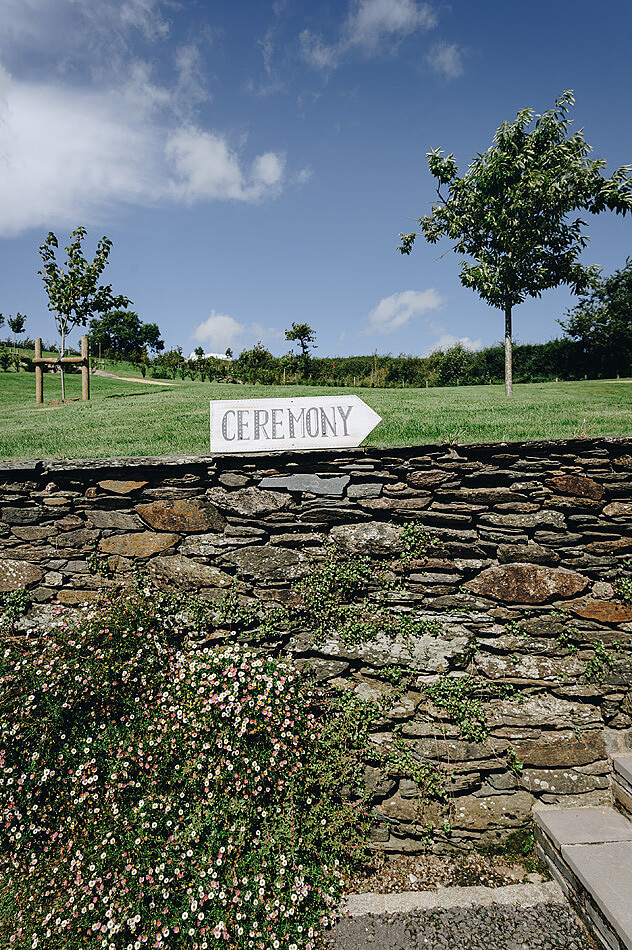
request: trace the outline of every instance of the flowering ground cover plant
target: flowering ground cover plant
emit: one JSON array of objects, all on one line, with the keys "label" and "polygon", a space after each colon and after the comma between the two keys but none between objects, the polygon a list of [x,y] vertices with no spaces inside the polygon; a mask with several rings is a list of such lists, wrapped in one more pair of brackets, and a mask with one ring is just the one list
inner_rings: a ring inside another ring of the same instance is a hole
[{"label": "flowering ground cover plant", "polygon": [[288,665],[235,646],[219,651],[186,650],[151,588],[143,586],[114,594],[72,622],[63,620],[40,641],[4,651],[0,676],[0,808],[3,843],[0,861],[0,947],[23,950],[181,948],[198,950],[215,947],[298,950],[315,946],[340,897],[343,868],[363,857],[362,841],[366,831],[365,802],[359,791],[353,802],[341,800],[339,788],[360,788],[359,751],[365,739],[350,696],[323,693]]}]

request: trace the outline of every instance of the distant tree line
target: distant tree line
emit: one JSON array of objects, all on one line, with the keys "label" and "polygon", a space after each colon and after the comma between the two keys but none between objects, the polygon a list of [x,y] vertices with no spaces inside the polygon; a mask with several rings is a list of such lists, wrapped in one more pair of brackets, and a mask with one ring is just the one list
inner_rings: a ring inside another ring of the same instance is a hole
[{"label": "distant tree line", "polygon": [[[157,324],[144,324],[135,312],[120,308],[89,321],[92,356],[100,342],[103,356],[113,359],[127,359],[157,379],[199,379],[269,385],[292,384],[345,387],[415,387],[494,384],[504,381],[506,348],[500,343],[472,352],[459,344],[424,356],[379,354],[343,357],[314,357],[309,348],[315,349],[315,333],[309,325],[293,323],[286,333],[286,339],[297,344],[297,351],[276,357],[260,341],[233,359],[206,358],[199,347],[193,360],[185,357],[181,347],[165,351]],[[523,383],[590,378],[630,377],[632,373],[632,259],[628,258],[623,268],[599,280],[559,322],[566,335],[541,344],[514,344],[514,381]],[[24,329],[26,317],[21,314],[6,321],[14,335],[0,343],[9,349],[0,350],[0,369],[33,369],[30,358],[18,348],[32,350],[33,340],[17,337]],[[46,342],[44,350],[57,350],[55,344]],[[6,322],[0,313],[0,328]]]},{"label": "distant tree line", "polygon": [[[252,348],[243,350],[235,360],[203,359],[186,360],[180,347],[157,356],[151,363],[152,378],[175,379],[198,379],[202,381],[237,382],[262,385],[304,385],[345,387],[408,388],[502,383],[504,376],[504,344],[498,343],[475,352],[467,350],[460,343],[424,357],[401,354],[397,356],[376,354],[329,358],[311,358],[306,374],[301,359],[291,354],[279,357],[274,356],[260,342]],[[567,338],[558,338],[541,344],[514,344],[514,381],[521,383],[606,377],[631,374],[630,363],[612,365],[604,361],[602,351],[586,349],[583,342]]]}]

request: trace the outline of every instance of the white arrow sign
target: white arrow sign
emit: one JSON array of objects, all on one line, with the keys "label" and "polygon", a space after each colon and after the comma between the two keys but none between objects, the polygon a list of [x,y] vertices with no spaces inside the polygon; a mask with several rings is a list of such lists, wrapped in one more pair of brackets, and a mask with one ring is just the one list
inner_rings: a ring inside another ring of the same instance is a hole
[{"label": "white arrow sign", "polygon": [[356,395],[338,395],[290,398],[223,401],[210,401],[210,453],[242,453],[274,450],[357,447],[382,419]]}]

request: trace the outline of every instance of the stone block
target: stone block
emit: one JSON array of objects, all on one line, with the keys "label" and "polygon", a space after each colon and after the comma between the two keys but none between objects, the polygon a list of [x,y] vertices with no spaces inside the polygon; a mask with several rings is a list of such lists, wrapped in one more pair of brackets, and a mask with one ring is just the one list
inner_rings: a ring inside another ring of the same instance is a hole
[{"label": "stone block", "polygon": [[517,757],[525,767],[559,769],[589,764],[599,760],[605,760],[607,756],[603,733],[597,729],[577,733],[569,732],[543,733],[539,739],[516,740],[513,745]]},{"label": "stone block", "polygon": [[111,529],[127,531],[132,531],[141,529],[144,525],[136,513],[116,510],[89,509],[84,512],[88,519],[96,528],[103,529]]},{"label": "stone block", "polygon": [[360,483],[349,485],[347,492],[347,498],[375,498],[380,496],[382,489],[382,482],[373,482],[371,483]]},{"label": "stone block", "polygon": [[603,510],[603,514],[610,518],[626,519],[627,520],[632,518],[632,503],[628,502],[614,502],[607,505]]},{"label": "stone block", "polygon": [[632,753],[626,754],[618,754],[613,757],[612,764],[614,772],[619,776],[632,788]]},{"label": "stone block", "polygon": [[0,558],[0,593],[8,592],[18,590],[40,582],[44,575],[44,571],[29,562],[25,561],[8,558]]},{"label": "stone block", "polygon": [[589,583],[589,579],[573,571],[561,568],[549,568],[544,566],[525,563],[514,563],[486,569],[463,586],[475,593],[512,603],[534,604],[543,603],[553,598],[572,597],[586,589]]},{"label": "stone block", "polygon": [[38,541],[52,536],[56,533],[54,528],[49,526],[42,527],[38,526],[26,526],[24,527],[14,527],[12,530],[12,534],[21,540],[26,541]]},{"label": "stone block", "polygon": [[143,520],[156,530],[186,533],[198,533],[212,531],[221,531],[226,523],[225,519],[213,505],[201,502],[195,499],[177,499],[171,500],[157,501],[136,506],[136,510]]},{"label": "stone block", "polygon": [[261,582],[290,582],[305,575],[308,569],[308,558],[300,552],[269,544],[263,545],[250,545],[224,555],[221,561],[232,564],[242,576]]},{"label": "stone block", "polygon": [[230,488],[238,488],[245,487],[248,483],[251,480],[246,476],[231,472],[221,474],[218,480],[222,486]]},{"label": "stone block", "polygon": [[379,556],[397,553],[402,549],[400,537],[402,529],[389,524],[377,522],[369,522],[369,523],[333,526],[330,532],[330,538],[347,553],[374,556]]},{"label": "stone block", "polygon": [[603,497],[604,491],[603,487],[592,478],[570,474],[563,474],[554,476],[546,480],[545,484],[559,494],[584,498],[599,500]]},{"label": "stone block", "polygon": [[181,589],[218,588],[227,588],[232,586],[234,582],[232,577],[216,567],[204,565],[179,555],[154,557],[150,564],[150,573],[160,581],[165,581],[174,586]]},{"label": "stone block", "polygon": [[259,485],[260,489],[270,489],[276,491],[284,491],[301,493],[309,492],[315,495],[334,496],[342,497],[344,490],[351,480],[349,475],[329,477],[306,473],[286,476],[274,476],[263,478]]},{"label": "stone block", "polygon": [[562,796],[591,792],[600,789],[606,789],[610,786],[607,776],[588,775],[573,769],[524,769],[521,773],[521,780],[525,787],[535,795],[544,794]]},{"label": "stone block", "polygon": [[529,728],[555,731],[572,730],[598,729],[603,727],[603,721],[598,706],[587,703],[571,702],[546,693],[541,693],[533,695],[521,696],[518,702],[514,699],[497,700],[486,705],[487,721],[491,730],[502,726],[518,730]]},{"label": "stone block", "polygon": [[82,549],[93,544],[98,537],[98,531],[87,528],[81,528],[74,530],[70,530],[58,536],[55,543],[58,548]]},{"label": "stone block", "polygon": [[27,525],[36,524],[40,519],[43,513],[41,508],[37,507],[15,506],[8,506],[0,509],[0,520],[9,525]]},{"label": "stone block", "polygon": [[465,654],[469,641],[468,635],[455,633],[450,639],[438,638],[429,635],[392,637],[384,632],[366,642],[349,644],[335,637],[328,637],[321,642],[315,643],[313,637],[296,638],[291,642],[295,652],[316,652],[320,655],[336,659],[359,660],[376,669],[389,665],[396,664],[404,668],[421,672],[434,673],[444,672],[448,669],[449,661]]},{"label": "stone block", "polygon": [[92,603],[97,602],[102,595],[100,591],[82,590],[64,589],[57,592],[57,601],[67,606],[75,606],[87,603]]},{"label": "stone block", "polygon": [[98,486],[105,492],[123,495],[128,495],[138,491],[148,484],[148,481],[135,480],[105,479],[98,482]]},{"label": "stone block", "polygon": [[453,825],[459,828],[478,831],[486,831],[492,828],[509,829],[525,825],[529,819],[534,800],[531,794],[523,790],[519,790],[506,794],[493,795],[487,798],[477,798],[470,796],[464,799],[457,799],[454,804]]},{"label": "stone block", "polygon": [[212,505],[229,514],[244,517],[257,518],[288,507],[292,504],[291,498],[287,493],[267,491],[251,487],[242,488],[231,491],[218,487],[208,489],[206,495],[208,500]]},{"label": "stone block", "polygon": [[522,514],[496,513],[485,514],[480,517],[480,525],[486,525],[497,526],[501,528],[539,528],[552,526],[562,530],[565,526],[564,515],[556,511],[538,511],[538,512]]},{"label": "stone block", "polygon": [[584,665],[575,657],[565,657],[555,658],[537,655],[521,654],[514,654],[510,656],[476,654],[475,664],[478,671],[490,679],[508,679],[514,681],[526,681],[534,685],[540,682],[555,683],[566,676],[580,677],[584,671]]},{"label": "stone block", "polygon": [[498,548],[498,559],[500,563],[528,563],[553,566],[557,565],[560,559],[558,553],[531,541],[526,544],[514,544],[508,543],[500,544]]},{"label": "stone block", "polygon": [[398,792],[390,798],[383,800],[376,808],[377,813],[398,821],[408,823],[414,822],[418,818],[420,810],[420,805],[419,800],[405,798]]},{"label": "stone block", "polygon": [[608,842],[632,841],[632,824],[623,816],[610,807],[604,806],[595,806],[570,808],[536,805],[534,809],[534,818],[538,827],[544,832],[558,851],[565,845],[590,844]]},{"label": "stone block", "polygon": [[158,533],[147,531],[129,534],[115,535],[102,539],[99,543],[99,551],[103,554],[119,555],[128,558],[147,558],[160,553],[175,545],[179,539],[178,534]]},{"label": "stone block", "polygon": [[600,623],[615,624],[627,623],[632,622],[632,605],[606,600],[594,600],[590,599],[581,603],[569,604],[569,609],[575,614],[585,619],[594,620]]},{"label": "stone block", "polygon": [[628,839],[598,844],[589,844],[567,845],[562,848],[562,856],[572,872],[588,892],[591,900],[617,935],[623,947],[632,947],[632,902],[629,897],[632,892],[632,843]]},{"label": "stone block", "polygon": [[453,477],[446,472],[439,469],[430,469],[422,471],[414,471],[407,474],[406,480],[409,485],[414,488],[430,489],[439,485]]}]

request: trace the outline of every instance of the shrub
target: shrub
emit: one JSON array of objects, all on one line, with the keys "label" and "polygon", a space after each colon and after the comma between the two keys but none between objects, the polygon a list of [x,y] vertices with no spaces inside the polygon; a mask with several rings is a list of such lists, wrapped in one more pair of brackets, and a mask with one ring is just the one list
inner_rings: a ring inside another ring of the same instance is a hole
[{"label": "shrub", "polygon": [[[180,633],[149,587],[115,593],[75,621],[60,620],[41,642],[5,650],[0,677],[0,816],[4,841],[0,863],[0,945],[33,950],[184,948],[195,950],[222,945],[233,948],[310,948],[341,895],[342,870],[362,857],[366,823],[358,762],[365,736],[351,698],[323,693],[288,665],[234,645],[217,652],[186,651]],[[338,791],[343,785],[355,791],[355,802],[343,802]]]}]

